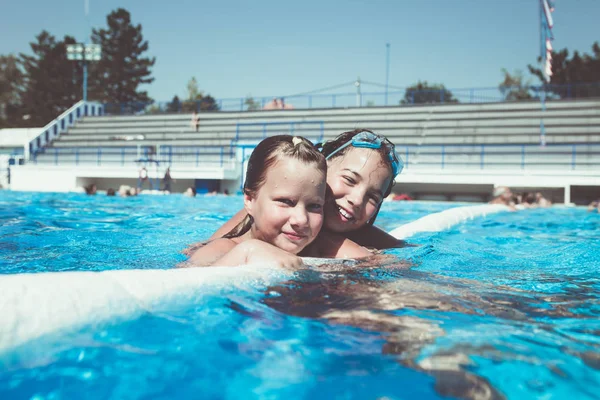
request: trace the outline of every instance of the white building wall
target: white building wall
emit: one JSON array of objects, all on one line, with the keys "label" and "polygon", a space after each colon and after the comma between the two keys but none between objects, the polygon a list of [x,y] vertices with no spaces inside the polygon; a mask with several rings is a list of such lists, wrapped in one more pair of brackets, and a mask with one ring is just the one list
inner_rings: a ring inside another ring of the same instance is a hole
[{"label": "white building wall", "polygon": [[[30,165],[11,166],[11,190],[23,191],[59,192],[79,191],[81,187],[95,182],[101,190],[107,187],[117,188],[121,184],[137,185],[139,174],[139,168],[135,166],[127,167],[101,167],[81,166],[76,168],[44,165]],[[171,168],[171,177],[177,181],[172,184],[173,191],[185,190],[188,186],[192,186],[195,179],[208,179],[221,181],[222,191],[225,187],[232,193],[239,191],[240,173],[240,166],[233,165],[226,168],[215,167],[181,168]],[[161,187],[165,169],[156,170],[148,166],[148,175],[151,180],[158,179]],[[149,188],[147,181],[143,188]]]},{"label": "white building wall", "polygon": [[29,168],[22,165],[17,167],[11,167],[11,190],[22,191],[55,192],[66,192],[76,190],[76,174],[69,170],[59,170],[52,168]]}]

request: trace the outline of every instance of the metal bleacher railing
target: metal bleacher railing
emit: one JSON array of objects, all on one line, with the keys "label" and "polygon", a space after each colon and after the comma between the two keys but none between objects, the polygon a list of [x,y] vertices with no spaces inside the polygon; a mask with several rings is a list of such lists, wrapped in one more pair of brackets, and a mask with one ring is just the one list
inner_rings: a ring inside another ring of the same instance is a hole
[{"label": "metal bleacher railing", "polygon": [[403,159],[406,169],[424,167],[435,169],[452,169],[463,167],[474,168],[482,170],[495,168],[518,169],[524,170],[535,168],[570,170],[597,168],[597,164],[600,159],[600,143],[588,144],[549,144],[542,146],[535,144],[481,144],[419,145],[396,146],[396,150]]},{"label": "metal bleacher railing", "polygon": [[99,116],[104,114],[103,106],[99,103],[95,102],[88,102],[81,100],[63,113],[55,119],[51,121],[42,129],[40,134],[31,140],[26,148],[26,158],[35,157],[36,153],[42,150],[47,145],[57,138],[78,120],[86,116]]},{"label": "metal bleacher railing", "polygon": [[[425,168],[438,169],[475,168],[480,170],[499,168],[526,170],[532,168],[542,168],[568,170],[582,170],[596,168],[600,157],[600,143],[592,144],[550,144],[543,146],[532,144],[492,144],[476,145],[470,144],[397,146],[396,150],[404,161],[406,170]],[[234,168],[240,161],[238,149],[249,155],[254,145],[242,144],[233,144],[229,146],[181,146],[139,147],[50,148],[34,157],[34,163],[61,166],[102,166],[115,167],[132,166],[139,162],[151,160],[157,161],[162,165],[176,167],[201,167]],[[39,155],[47,155],[42,160]]]},{"label": "metal bleacher railing", "polygon": [[185,146],[180,147],[167,145],[161,146],[137,146],[115,147],[84,147],[50,148],[35,153],[33,161],[36,165],[41,164],[60,166],[74,166],[123,167],[132,166],[140,162],[154,161],[166,166],[207,167],[226,167],[235,162],[234,147],[212,146]]},{"label": "metal bleacher railing", "polygon": [[[465,88],[434,90],[413,90],[406,88],[393,87],[388,91],[347,92],[326,94],[322,93],[305,94],[286,96],[268,96],[248,98],[223,98],[215,100],[213,111],[230,111],[234,112],[263,110],[275,98],[296,109],[390,106],[435,103],[441,104],[448,103],[476,104],[480,103],[503,102],[519,101],[524,96],[531,100],[539,99],[543,93],[546,100],[561,99],[580,99],[594,97],[600,97],[600,82],[592,83],[557,85],[544,85],[520,87],[501,87]],[[111,115],[154,114],[169,113],[190,113],[194,110],[199,111],[205,110],[202,99],[197,101],[185,101],[177,103],[162,101],[144,103],[140,102],[124,103],[105,103],[105,113]],[[521,97],[514,95],[518,91]]]}]

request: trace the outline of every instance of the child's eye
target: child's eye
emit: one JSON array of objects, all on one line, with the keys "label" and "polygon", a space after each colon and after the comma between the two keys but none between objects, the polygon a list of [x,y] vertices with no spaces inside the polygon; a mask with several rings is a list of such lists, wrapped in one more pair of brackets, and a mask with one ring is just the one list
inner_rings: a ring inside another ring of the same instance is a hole
[{"label": "child's eye", "polygon": [[294,206],[294,202],[292,200],[284,198],[279,198],[281,199],[276,199],[276,202],[278,202],[288,206]]},{"label": "child's eye", "polygon": [[373,203],[379,204],[381,200],[379,196],[374,194],[370,194],[369,197],[370,201],[375,202]]},{"label": "child's eye", "polygon": [[343,179],[348,183],[353,185],[356,184],[356,181],[352,178],[348,176],[343,176]]},{"label": "child's eye", "polygon": [[324,207],[320,204],[316,203],[312,204],[309,204],[308,207],[307,207],[310,212],[321,212],[323,208]]}]

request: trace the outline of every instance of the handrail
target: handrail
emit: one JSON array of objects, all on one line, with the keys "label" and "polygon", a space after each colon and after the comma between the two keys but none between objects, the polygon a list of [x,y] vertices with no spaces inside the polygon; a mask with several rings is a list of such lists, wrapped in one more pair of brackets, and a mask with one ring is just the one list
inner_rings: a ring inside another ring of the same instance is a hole
[{"label": "handrail", "polygon": [[[492,165],[501,165],[506,166],[513,165],[518,167],[518,169],[525,170],[527,165],[550,164],[569,168],[573,170],[582,165],[580,159],[584,156],[596,156],[600,161],[600,143],[556,143],[543,146],[536,144],[462,144],[451,144],[396,145],[396,151],[403,159],[406,170],[417,165],[438,166],[443,169],[450,165],[468,165],[477,166],[481,170]],[[478,156],[478,159],[447,162],[447,156]],[[467,148],[478,149],[478,152],[467,153],[463,152],[448,152],[446,148]],[[438,161],[415,161],[414,158],[422,158],[426,156],[440,156]],[[547,158],[543,163],[539,161],[528,163],[527,155]],[[504,149],[513,147],[514,151],[493,152],[487,151],[495,148]],[[518,157],[519,162],[507,162],[505,157],[513,155]],[[422,148],[439,148],[439,152],[424,153]],[[582,146],[593,151],[578,151]],[[560,162],[558,157],[569,157]],[[554,150],[561,148],[567,149],[567,151]],[[536,149],[537,151],[526,151],[530,149]],[[419,149],[418,154],[413,150]]]},{"label": "handrail", "polygon": [[[419,166],[431,166],[446,169],[455,165],[470,165],[482,170],[491,166],[500,165],[525,170],[529,165],[552,164],[561,168],[574,170],[583,165],[582,157],[588,157],[586,165],[590,164],[590,156],[600,160],[600,143],[548,144],[543,147],[536,144],[449,144],[397,145],[396,150],[403,159],[407,171]],[[108,165],[125,167],[135,165],[142,159],[148,159],[166,165],[185,165],[193,167],[199,167],[210,164],[222,167],[239,161],[240,154],[246,153],[255,147],[255,144],[240,144],[228,146],[173,146],[169,145],[157,146],[91,147],[57,148],[48,149],[42,153],[50,157],[48,164],[59,165],[92,165],[101,166]],[[448,158],[457,157],[468,157],[457,162]],[[469,152],[455,151],[455,148],[469,148]],[[532,156],[540,157],[534,162],[530,162]],[[507,161],[507,155],[513,158]],[[37,164],[38,156],[33,160]],[[425,161],[418,159],[428,157]],[[244,152],[237,152],[238,148]]]},{"label": "handrail", "polygon": [[184,146],[180,147],[168,145],[158,146],[144,145],[137,146],[107,147],[80,147],[50,148],[35,154],[33,161],[37,166],[40,156],[46,155],[51,157],[48,164],[59,166],[71,165],[78,166],[86,165],[103,166],[108,165],[125,167],[149,162],[164,165],[183,164],[199,166],[206,162],[206,155],[213,156],[214,160],[208,163],[217,164],[222,167],[228,162],[235,159],[235,154],[232,147],[228,148],[221,146]]},{"label": "handrail", "polygon": [[35,158],[36,153],[43,149],[43,147],[49,144],[78,120],[89,115],[102,115],[104,107],[100,102],[86,102],[81,100],[64,112],[41,129],[41,133],[37,136],[31,139],[25,150],[26,156],[28,160],[33,156]]},{"label": "handrail", "polygon": [[[600,81],[591,83],[577,83],[560,85],[552,84],[524,86],[484,87],[471,88],[467,87],[456,88],[417,90],[394,86],[388,91],[373,91],[326,93],[320,93],[284,96],[258,96],[252,98],[254,104],[253,111],[258,111],[263,109],[265,105],[275,99],[281,99],[284,103],[299,109],[351,107],[390,106],[433,103],[444,103],[458,101],[464,104],[473,104],[493,102],[508,102],[519,101],[511,96],[512,90],[528,94],[531,100],[538,100],[541,93],[549,99],[557,98],[566,99],[576,99],[600,97]],[[202,100],[195,101],[183,101],[174,105],[170,101],[119,103],[106,103],[107,112],[120,115],[141,113],[146,114],[156,114],[174,112],[182,112],[202,111]],[[250,111],[249,104],[244,97],[214,99],[219,109],[213,111]],[[453,100],[446,97],[451,93]]]}]

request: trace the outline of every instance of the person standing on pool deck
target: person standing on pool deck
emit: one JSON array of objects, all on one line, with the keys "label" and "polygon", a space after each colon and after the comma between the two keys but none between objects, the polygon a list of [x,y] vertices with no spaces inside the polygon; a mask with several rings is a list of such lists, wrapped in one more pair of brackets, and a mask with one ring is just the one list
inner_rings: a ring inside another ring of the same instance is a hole
[{"label": "person standing on pool deck", "polygon": [[[275,263],[281,266],[294,268],[302,265],[302,261],[298,256],[318,235],[323,224],[323,215],[325,203],[327,164],[323,155],[307,139],[285,135],[280,135],[264,139],[254,150],[249,159],[244,187],[244,209],[246,214],[242,220],[226,234],[209,242],[194,252],[189,261],[196,265],[211,265],[230,266],[261,262]],[[362,257],[370,254],[367,250],[349,241],[343,243],[344,253],[352,257]]]},{"label": "person standing on pool deck", "polygon": [[[317,146],[325,157],[328,165],[327,176],[327,199],[325,207],[325,217],[324,230],[337,233],[359,245],[379,249],[402,247],[405,242],[395,238],[373,225],[384,198],[390,194],[394,183],[394,178],[403,170],[403,162],[396,153],[394,144],[384,137],[366,129],[358,129],[342,133],[334,139]],[[220,237],[241,221],[246,215],[245,210],[241,210],[213,234],[211,239]],[[322,250],[330,248],[326,240],[320,241]],[[192,251],[198,245],[193,245],[188,253]]]},{"label": "person standing on pool deck", "polygon": [[171,185],[173,180],[170,174],[170,167],[167,167],[165,174],[163,178],[163,186],[164,184],[163,190],[170,193],[171,191]]}]

